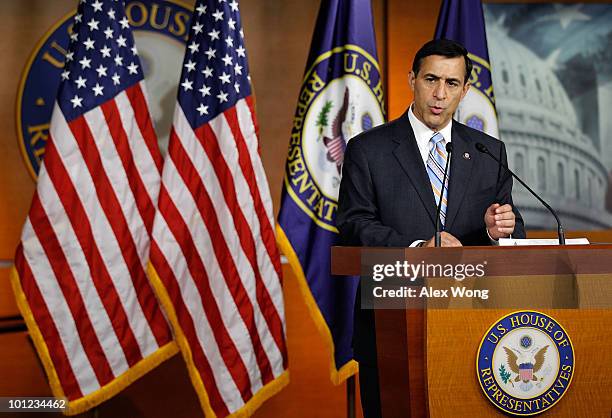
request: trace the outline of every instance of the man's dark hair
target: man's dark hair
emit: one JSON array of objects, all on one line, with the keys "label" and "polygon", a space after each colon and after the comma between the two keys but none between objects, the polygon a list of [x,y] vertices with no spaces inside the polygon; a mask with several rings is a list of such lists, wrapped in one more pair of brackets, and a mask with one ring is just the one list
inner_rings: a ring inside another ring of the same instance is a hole
[{"label": "man's dark hair", "polygon": [[468,58],[468,52],[465,47],[459,43],[452,40],[444,39],[435,39],[423,45],[416,54],[413,61],[412,70],[416,76],[420,68],[423,59],[428,56],[435,55],[443,56],[449,58],[464,57],[466,72],[464,82],[467,83],[471,74],[473,66],[471,59]]}]

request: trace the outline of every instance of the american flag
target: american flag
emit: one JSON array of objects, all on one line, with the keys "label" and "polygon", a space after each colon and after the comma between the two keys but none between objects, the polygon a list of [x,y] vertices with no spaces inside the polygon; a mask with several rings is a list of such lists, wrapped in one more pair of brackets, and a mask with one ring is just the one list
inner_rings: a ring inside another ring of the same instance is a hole
[{"label": "american flag", "polygon": [[141,67],[123,3],[116,0],[83,0],[79,5],[61,82],[50,125],[50,134],[31,207],[16,254],[13,284],[19,305],[26,321],[56,397],[69,399],[69,413],[79,413],[107,399],[177,351],[171,332],[146,275],[150,241],[160,183],[162,160],[147,107]]},{"label": "american flag", "polygon": [[152,273],[184,357],[204,411],[211,416],[225,416],[241,411],[249,413],[288,382],[280,258],[275,242],[270,194],[260,157],[248,66],[237,1],[197,1],[193,16],[179,86],[178,100],[162,177],[162,184],[153,234],[151,261],[158,278]]}]

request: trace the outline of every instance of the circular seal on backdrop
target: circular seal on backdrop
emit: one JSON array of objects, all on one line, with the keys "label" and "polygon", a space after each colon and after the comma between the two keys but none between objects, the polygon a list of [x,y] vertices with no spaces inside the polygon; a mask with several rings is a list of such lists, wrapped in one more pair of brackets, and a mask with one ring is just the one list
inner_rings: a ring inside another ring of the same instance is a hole
[{"label": "circular seal on backdrop", "polygon": [[[126,13],[133,31],[145,77],[149,107],[162,151],[166,150],[175,105],[183,55],[188,35],[191,9],[188,5],[169,0],[125,0]],[[49,132],[49,125],[59,86],[65,57],[69,43],[76,11],[72,11],[52,26],[35,47],[25,67],[18,89],[16,114],[17,118],[17,134],[25,164],[33,179],[37,177]]]},{"label": "circular seal on backdrop", "polygon": [[337,203],[341,172],[346,146],[350,139],[360,133],[384,122],[382,83],[377,62],[367,51],[355,45],[343,45],[321,54],[306,72],[301,89],[294,119],[286,169],[285,184],[287,192],[300,208],[319,226],[333,232],[337,232],[334,222]]},{"label": "circular seal on backdrop", "polygon": [[470,52],[469,57],[472,61],[473,65],[472,73],[469,80],[471,87],[466,95],[461,102],[456,111],[455,116],[456,120],[464,124],[499,139],[499,133],[496,110],[495,110],[493,90],[489,63],[483,59],[471,53]]},{"label": "circular seal on backdrop", "polygon": [[494,323],[483,337],[478,351],[476,369],[479,382],[486,397],[498,408],[509,414],[516,416],[525,416],[538,414],[554,406],[565,394],[572,380],[574,373],[574,350],[569,336],[565,330],[554,318],[537,311],[518,311],[505,316]]}]

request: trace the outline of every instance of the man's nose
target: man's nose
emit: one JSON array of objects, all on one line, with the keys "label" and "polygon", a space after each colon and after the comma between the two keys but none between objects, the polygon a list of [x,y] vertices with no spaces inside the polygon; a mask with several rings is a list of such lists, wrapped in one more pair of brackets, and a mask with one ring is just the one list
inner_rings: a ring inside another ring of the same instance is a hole
[{"label": "man's nose", "polygon": [[436,85],[433,92],[434,97],[441,100],[445,99],[447,94],[446,90],[446,86],[443,80],[440,80]]}]

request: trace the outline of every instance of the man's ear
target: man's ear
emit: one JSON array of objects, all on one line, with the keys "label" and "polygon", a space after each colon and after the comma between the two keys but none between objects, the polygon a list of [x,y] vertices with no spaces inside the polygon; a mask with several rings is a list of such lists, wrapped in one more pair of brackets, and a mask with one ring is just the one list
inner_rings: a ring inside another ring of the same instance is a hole
[{"label": "man's ear", "polygon": [[468,82],[466,82],[463,87],[463,89],[461,99],[463,99],[471,86],[472,85]]},{"label": "man's ear", "polygon": [[409,84],[412,90],[414,91],[416,78],[416,74],[411,70],[408,77]]}]

